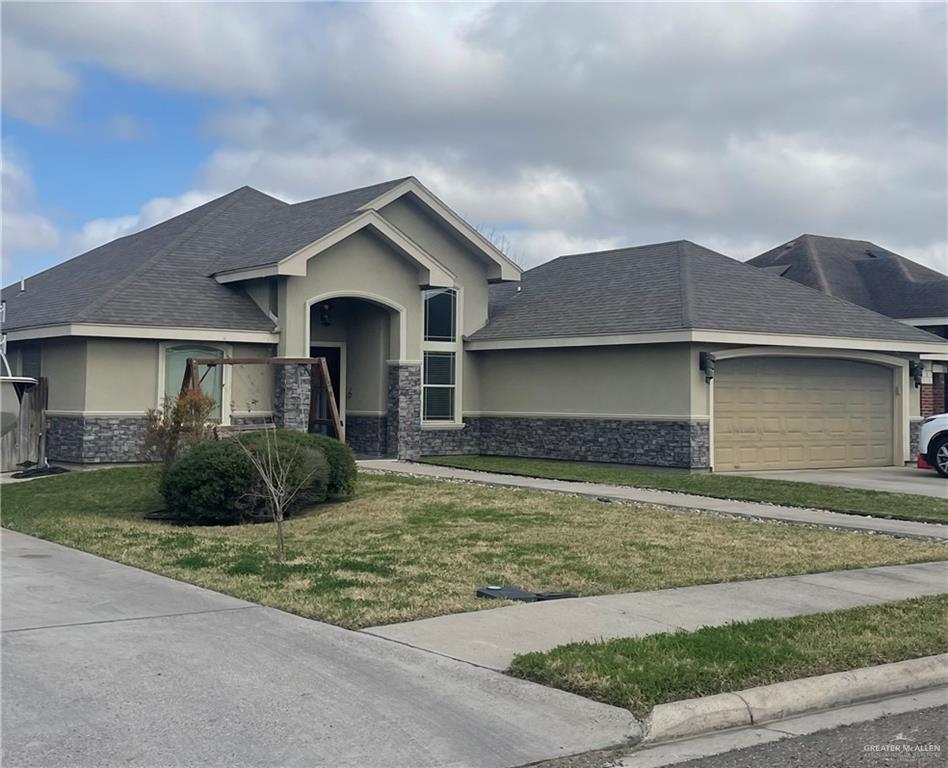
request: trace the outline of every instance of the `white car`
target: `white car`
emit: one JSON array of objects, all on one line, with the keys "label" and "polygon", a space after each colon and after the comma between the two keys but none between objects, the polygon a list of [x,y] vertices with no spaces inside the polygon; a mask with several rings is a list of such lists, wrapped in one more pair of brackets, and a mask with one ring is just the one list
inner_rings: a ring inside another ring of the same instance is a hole
[{"label": "white car", "polygon": [[922,459],[944,477],[948,477],[948,412],[926,418],[922,423],[919,436],[919,458]]}]

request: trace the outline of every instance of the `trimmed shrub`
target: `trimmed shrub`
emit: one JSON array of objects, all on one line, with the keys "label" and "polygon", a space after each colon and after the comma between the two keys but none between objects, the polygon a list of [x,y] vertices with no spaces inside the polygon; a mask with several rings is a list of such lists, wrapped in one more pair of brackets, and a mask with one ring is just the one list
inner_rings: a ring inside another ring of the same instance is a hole
[{"label": "trimmed shrub", "polygon": [[329,470],[328,491],[330,496],[349,496],[354,492],[357,473],[357,467],[354,453],[350,446],[334,438],[316,434],[306,435],[322,450],[329,464]]},{"label": "trimmed shrub", "polygon": [[199,443],[175,462],[162,480],[161,489],[169,515],[180,521],[195,524],[234,524],[242,521],[253,504],[252,498],[257,480],[256,473],[251,462],[239,445],[229,440]]},{"label": "trimmed shrub", "polygon": [[[195,446],[175,463],[162,481],[161,490],[168,514],[181,522],[192,524],[234,524],[247,521],[270,520],[270,513],[262,480],[244,448],[261,455],[268,450],[267,438],[263,432],[245,434],[238,439],[227,439],[203,443]],[[290,462],[290,485],[302,484],[286,512],[287,516],[326,500],[331,472],[329,462],[316,441],[301,441],[295,432],[279,430],[269,433],[270,449],[279,451],[281,460]]]},{"label": "trimmed shrub", "polygon": [[[329,470],[327,486],[327,492],[330,497],[350,496],[354,490],[357,468],[354,452],[348,445],[328,436],[289,430],[277,430],[282,444],[319,449],[323,453],[328,463]],[[248,445],[262,439],[263,432],[253,432],[241,437],[241,442]]]}]

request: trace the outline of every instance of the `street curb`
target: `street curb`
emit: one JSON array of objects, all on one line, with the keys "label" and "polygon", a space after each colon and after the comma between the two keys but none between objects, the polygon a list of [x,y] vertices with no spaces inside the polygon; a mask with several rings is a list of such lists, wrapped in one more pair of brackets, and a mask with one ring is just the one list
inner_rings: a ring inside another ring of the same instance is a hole
[{"label": "street curb", "polygon": [[948,684],[948,653],[785,682],[728,693],[658,705],[652,711],[645,723],[645,736],[640,744],[645,744],[692,736],[723,729],[755,725],[801,714]]}]

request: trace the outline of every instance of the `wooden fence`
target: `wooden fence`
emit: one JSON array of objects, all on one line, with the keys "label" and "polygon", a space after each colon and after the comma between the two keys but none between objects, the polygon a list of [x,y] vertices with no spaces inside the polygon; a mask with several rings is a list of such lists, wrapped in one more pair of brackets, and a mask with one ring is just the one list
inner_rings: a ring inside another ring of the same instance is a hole
[{"label": "wooden fence", "polygon": [[0,471],[16,471],[23,462],[38,463],[42,457],[42,446],[44,427],[44,412],[47,407],[47,378],[40,378],[37,384],[23,394],[17,426],[0,439]]}]

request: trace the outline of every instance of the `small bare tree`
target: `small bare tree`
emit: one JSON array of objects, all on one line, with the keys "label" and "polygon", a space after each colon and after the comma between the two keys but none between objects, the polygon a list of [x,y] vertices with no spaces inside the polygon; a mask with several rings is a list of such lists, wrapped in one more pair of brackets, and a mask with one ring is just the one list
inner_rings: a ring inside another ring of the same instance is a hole
[{"label": "small bare tree", "polygon": [[306,463],[302,462],[303,468],[302,472],[295,471],[296,461],[300,449],[298,443],[289,451],[279,449],[277,433],[274,429],[263,429],[263,446],[248,446],[236,438],[238,443],[251,462],[260,480],[261,489],[258,495],[262,498],[276,525],[277,551],[277,558],[280,563],[285,563],[284,519],[295,498],[316,472],[316,468],[307,470]]},{"label": "small bare tree", "polygon": [[149,409],[146,413],[142,457],[147,460],[160,461],[163,466],[163,472],[167,473],[173,463],[188,449],[210,437],[212,426],[210,422],[210,416],[216,404],[213,398],[199,390],[187,390],[174,397],[165,396],[159,408]]}]

